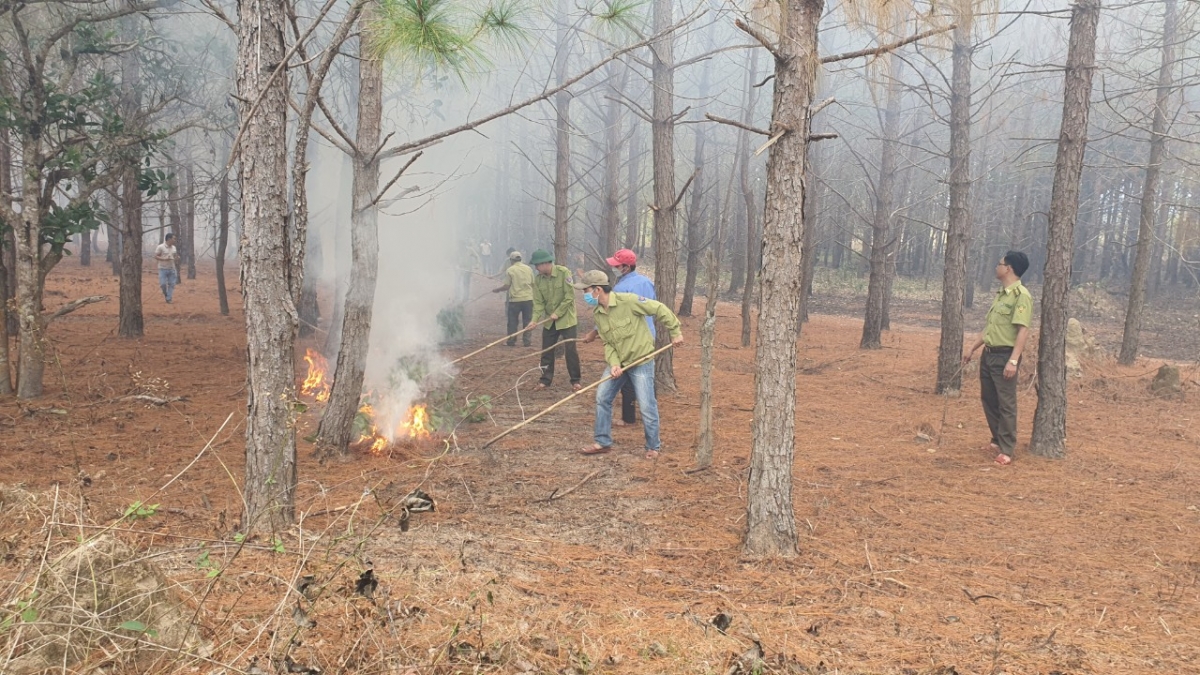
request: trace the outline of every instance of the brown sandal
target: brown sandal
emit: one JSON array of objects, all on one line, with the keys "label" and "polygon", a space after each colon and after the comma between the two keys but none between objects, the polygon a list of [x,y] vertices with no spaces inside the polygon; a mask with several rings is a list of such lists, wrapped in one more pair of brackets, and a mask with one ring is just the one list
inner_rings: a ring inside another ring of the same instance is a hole
[{"label": "brown sandal", "polygon": [[596,455],[608,453],[612,450],[612,446],[602,446],[595,444],[594,445],[579,450],[579,453],[583,455]]},{"label": "brown sandal", "polygon": [[998,453],[994,460],[997,465],[1006,466],[1012,463],[1012,459],[1010,456],[1003,453]]},{"label": "brown sandal", "polygon": [[645,454],[645,459],[652,460],[657,459],[659,455],[659,451],[653,450],[648,450]]}]

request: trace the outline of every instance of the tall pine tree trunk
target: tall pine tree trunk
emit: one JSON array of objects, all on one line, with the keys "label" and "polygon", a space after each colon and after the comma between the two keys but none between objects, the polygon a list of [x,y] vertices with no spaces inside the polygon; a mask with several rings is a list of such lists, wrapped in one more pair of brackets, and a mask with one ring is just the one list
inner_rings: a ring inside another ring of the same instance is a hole
[{"label": "tall pine tree trunk", "polygon": [[220,314],[227,317],[230,313],[225,275],[225,266],[229,233],[231,208],[229,190],[229,178],[227,172],[222,174],[218,186],[218,228],[215,258],[215,272]]},{"label": "tall pine tree trunk", "polygon": [[[674,156],[674,72],[673,33],[668,31],[673,22],[673,0],[654,0],[652,28],[660,37],[651,44],[652,64],[652,145],[654,188],[653,224],[655,263],[655,291],[657,300],[673,310],[676,306],[678,266],[678,247],[676,225],[676,194]],[[673,391],[675,387],[672,352],[668,350],[655,359],[656,385],[661,389]],[[670,342],[669,332],[659,321],[657,333],[657,347],[661,348]]]},{"label": "tall pine tree trunk", "polygon": [[[139,188],[135,167],[127,167],[121,182],[121,238],[118,336],[129,338],[138,338],[144,336],[144,322],[142,296],[143,252],[142,192]],[[157,287],[157,276],[153,282]]]},{"label": "tall pine tree trunk", "polygon": [[[352,440],[354,418],[359,408],[367,358],[378,272],[378,205],[373,203],[379,187],[379,162],[373,150],[381,144],[383,65],[381,59],[364,43],[359,60],[359,88],[352,196],[350,277],[343,306],[339,348],[333,386],[328,406],[323,414],[318,432],[318,453],[323,457],[345,453]],[[362,19],[367,23],[372,13],[370,7]]]},{"label": "tall pine tree trunk", "polygon": [[[706,161],[707,126],[703,122],[698,111],[695,129],[694,155],[693,159],[694,173],[686,219],[686,246],[685,279],[683,293],[678,312],[679,316],[691,316],[697,278],[701,261],[701,252],[704,246],[704,205],[706,176],[704,168]],[[712,71],[712,60],[708,59],[702,68],[697,96],[701,100],[707,100],[709,95]],[[709,23],[707,34],[706,48],[711,48],[713,44],[712,30],[716,23]],[[715,245],[713,241],[708,245]]]},{"label": "tall pine tree trunk", "polygon": [[[622,109],[619,101],[628,69],[618,62],[614,62],[609,65],[606,78],[609,95],[604,109],[605,123],[605,140],[604,171],[601,214],[602,220],[602,236],[601,255],[606,256],[611,255],[619,248],[620,224],[620,190],[621,146],[624,141],[622,130]],[[608,269],[601,260],[602,269]]]},{"label": "tall pine tree trunk", "polygon": [[[737,153],[740,163],[738,168],[740,186],[744,204],[745,234],[744,277],[742,283],[741,317],[742,321],[741,342],[743,347],[750,347],[752,317],[752,309],[754,294],[757,288],[755,278],[761,264],[761,247],[757,224],[758,220],[757,207],[757,190],[753,189],[750,177],[750,168],[749,135],[745,130],[741,130],[738,140]],[[750,126],[753,122],[753,115],[757,97],[754,81],[757,76],[758,51],[754,50],[750,53],[743,112],[743,123]]]},{"label": "tall pine tree trunk", "polygon": [[1133,364],[1138,354],[1142,320],[1154,241],[1161,173],[1169,127],[1166,109],[1171,98],[1175,56],[1177,15],[1176,0],[1164,0],[1163,46],[1151,130],[1149,157],[1144,177],[1137,244],[1121,346],[1118,361],[1125,365]]},{"label": "tall pine tree trunk", "polygon": [[[144,324],[142,300],[143,244],[143,228],[142,215],[143,198],[138,182],[138,165],[130,164],[124,170],[120,185],[121,219],[121,240],[119,296],[119,313],[118,336],[128,338],[138,338],[144,335]],[[140,66],[136,52],[130,49],[121,56],[121,107],[124,114],[131,119],[141,106],[141,89]],[[129,38],[134,29],[131,19],[125,19],[122,23]]]},{"label": "tall pine tree trunk", "polygon": [[[555,133],[554,229],[554,254],[556,263],[570,268],[569,255],[569,246],[570,140],[570,106],[573,95],[564,90],[554,95],[554,104],[556,112]],[[556,20],[557,28],[555,70],[556,84],[560,87],[568,78],[571,32],[567,16],[568,7],[567,0],[560,0]]]},{"label": "tall pine tree trunk", "polygon": [[196,279],[197,274],[196,263],[195,228],[195,179],[191,164],[183,166],[185,192],[183,204],[185,250],[183,255],[187,271],[187,279],[192,280]]},{"label": "tall pine tree trunk", "polygon": [[[297,318],[289,286],[287,168],[287,116],[288,76],[286,70],[269,79],[285,57],[285,0],[259,0],[239,3],[237,78],[240,121],[244,130],[240,148],[242,212],[241,270],[248,357],[248,407],[246,423],[245,506],[241,526],[247,533],[284,531],[294,520],[297,477],[294,408],[296,398],[294,346]],[[251,116],[253,102],[257,102],[258,110]]]},{"label": "tall pine tree trunk", "polygon": [[970,195],[970,156],[971,74],[973,46],[973,12],[969,8],[956,16],[957,25],[953,32],[951,89],[950,93],[949,204],[943,274],[943,285],[936,393],[945,395],[958,394],[962,385],[962,357],[964,338],[964,310],[967,280],[967,256],[971,226]]},{"label": "tall pine tree trunk", "polygon": [[[14,229],[9,227],[7,232],[0,233],[0,290],[0,397],[14,394],[11,372],[9,345],[10,336],[9,305],[14,288],[9,274],[14,262],[11,256],[14,252],[15,239],[13,237]],[[0,131],[0,198],[11,204],[7,195],[12,194],[12,155],[7,131]]]},{"label": "tall pine tree trunk", "polygon": [[886,109],[883,118],[881,153],[879,173],[875,186],[875,200],[870,255],[870,271],[866,309],[860,347],[864,349],[881,349],[881,335],[884,325],[884,304],[887,291],[888,259],[895,254],[892,239],[892,216],[894,208],[895,179],[899,138],[900,106],[899,57],[894,51],[890,57],[891,69],[888,77]]},{"label": "tall pine tree trunk", "polygon": [[792,475],[795,445],[797,329],[802,278],[803,217],[810,106],[814,95],[818,57],[817,31],[824,0],[787,0],[777,47],[771,131],[788,131],[769,149],[763,227],[763,266],[761,276],[761,304],[756,343],[755,399],[748,495],[747,528],[743,547],[748,554],[792,556],[796,553],[797,537],[792,496]]},{"label": "tall pine tree trunk", "polygon": [[1044,277],[1037,372],[1038,400],[1029,450],[1033,455],[1060,459],[1065,453],[1067,401],[1066,390],[1066,339],[1074,225],[1078,214],[1080,182],[1086,147],[1098,20],[1100,9],[1099,0],[1080,0],[1073,6],[1064,89],[1064,101],[1049,216],[1047,252]]},{"label": "tall pine tree trunk", "polygon": [[629,143],[627,157],[627,167],[626,220],[623,247],[635,250],[638,246],[637,240],[639,225],[644,208],[640,200],[640,183],[639,166],[641,158],[641,136],[636,130],[637,118],[631,118],[631,128],[629,132]]}]

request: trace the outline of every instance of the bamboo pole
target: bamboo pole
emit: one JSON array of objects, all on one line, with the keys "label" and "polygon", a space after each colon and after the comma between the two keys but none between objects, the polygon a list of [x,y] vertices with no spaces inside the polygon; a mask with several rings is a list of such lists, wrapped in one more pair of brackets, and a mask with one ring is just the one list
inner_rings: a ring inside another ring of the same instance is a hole
[{"label": "bamboo pole", "polygon": [[510,339],[520,335],[525,332],[542,325],[551,320],[548,317],[540,322],[526,327],[510,335],[507,335],[483,347],[446,364],[447,367],[465,360],[481,353]]},{"label": "bamboo pole", "polygon": [[[569,395],[529,418],[509,428],[486,442],[480,449],[485,449],[497,441],[504,437],[552,411],[572,399],[588,391],[597,387],[604,382],[613,379],[609,368],[604,377]],[[639,359],[624,367],[625,370],[638,366],[673,347],[675,343],[668,344]]]}]

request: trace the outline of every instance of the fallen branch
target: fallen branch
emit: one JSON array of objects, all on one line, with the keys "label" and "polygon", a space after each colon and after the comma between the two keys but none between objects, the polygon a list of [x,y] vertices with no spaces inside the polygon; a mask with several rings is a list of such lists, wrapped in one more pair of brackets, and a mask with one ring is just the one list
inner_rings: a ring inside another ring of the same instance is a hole
[{"label": "fallen branch", "polygon": [[156,405],[161,406],[176,402],[185,402],[187,399],[183,396],[167,398],[162,398],[145,395],[132,395],[114,399],[117,401],[127,401],[132,400],[141,401]]},{"label": "fallen branch", "polygon": [[839,138],[839,135],[836,133],[821,133],[817,134],[813,134],[808,137],[808,141],[811,142],[826,140],[830,140]]},{"label": "fallen branch", "polygon": [[60,317],[70,313],[84,306],[108,300],[109,296],[89,296],[69,302],[45,317],[44,322],[47,325],[54,320]]},{"label": "fallen branch", "polygon": [[956,29],[956,24],[952,24],[946,27],[931,29],[885,45],[824,57],[820,61],[823,65],[856,58],[881,55],[925,38],[950,31]]},{"label": "fallen branch", "polygon": [[561,499],[575,491],[596,476],[600,474],[603,470],[597,469],[586,476],[576,484],[560,493],[556,488],[547,498],[536,500],[537,503],[549,503],[556,499]]},{"label": "fallen branch", "polygon": [[[509,434],[516,431],[550,412],[574,398],[596,387],[612,378],[611,369],[606,369],[606,375],[600,379],[561,399],[544,410],[509,428],[484,443],[481,449],[485,449]],[[672,348],[675,343],[669,343],[663,347],[625,366],[625,370],[635,367]]]},{"label": "fallen branch", "polygon": [[990,599],[999,600],[999,598],[995,596],[986,594],[976,595],[972,594],[966,587],[963,587],[962,590],[966,595],[973,603],[977,603],[980,599]]}]

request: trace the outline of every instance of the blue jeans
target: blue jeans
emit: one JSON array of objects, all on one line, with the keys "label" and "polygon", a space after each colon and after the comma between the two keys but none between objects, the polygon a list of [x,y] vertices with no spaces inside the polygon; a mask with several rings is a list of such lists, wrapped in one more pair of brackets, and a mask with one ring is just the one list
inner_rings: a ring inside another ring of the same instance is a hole
[{"label": "blue jeans", "polygon": [[172,303],[174,288],[178,281],[176,269],[158,269],[159,279],[159,283],[165,298],[168,303]]},{"label": "blue jeans", "polygon": [[659,416],[654,385],[655,371],[654,360],[647,362],[623,372],[619,377],[604,381],[597,389],[596,400],[596,416],[594,428],[594,439],[599,446],[607,447],[613,444],[611,433],[612,421],[612,403],[625,382],[632,383],[641,412],[644,429],[646,450],[660,450],[659,425]]}]

